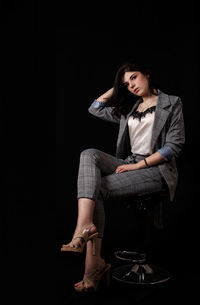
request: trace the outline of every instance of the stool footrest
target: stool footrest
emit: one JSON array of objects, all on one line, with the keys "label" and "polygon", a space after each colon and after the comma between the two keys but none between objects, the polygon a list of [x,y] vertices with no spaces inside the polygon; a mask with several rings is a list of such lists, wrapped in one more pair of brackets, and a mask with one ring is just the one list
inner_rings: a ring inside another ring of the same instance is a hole
[{"label": "stool footrest", "polygon": [[114,252],[115,257],[123,261],[126,261],[130,263],[144,263],[146,260],[146,253],[141,253],[134,251],[121,250],[121,251],[119,250]]}]

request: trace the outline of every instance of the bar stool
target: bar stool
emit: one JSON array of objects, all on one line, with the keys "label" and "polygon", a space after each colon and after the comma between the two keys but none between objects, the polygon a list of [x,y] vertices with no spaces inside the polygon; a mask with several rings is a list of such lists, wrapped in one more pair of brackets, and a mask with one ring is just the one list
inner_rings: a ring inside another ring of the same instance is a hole
[{"label": "bar stool", "polygon": [[154,225],[155,208],[162,202],[163,203],[169,199],[168,191],[165,189],[158,193],[148,194],[135,196],[134,198],[130,198],[127,202],[127,208],[133,208],[138,222],[138,235],[137,233],[138,239],[136,251],[119,250],[114,252],[115,257],[121,261],[126,263],[119,266],[113,269],[111,273],[112,277],[116,280],[124,283],[136,285],[149,285],[162,283],[168,281],[171,277],[170,273],[166,270],[158,266],[153,265],[148,263],[147,258],[147,248],[151,240],[152,232]]}]

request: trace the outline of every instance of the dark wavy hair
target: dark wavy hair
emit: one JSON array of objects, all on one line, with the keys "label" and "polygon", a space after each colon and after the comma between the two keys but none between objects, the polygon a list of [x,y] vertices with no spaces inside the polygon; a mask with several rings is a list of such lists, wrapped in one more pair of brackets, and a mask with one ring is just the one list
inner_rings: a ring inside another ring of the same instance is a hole
[{"label": "dark wavy hair", "polygon": [[155,95],[156,95],[155,90],[158,86],[156,82],[152,79],[152,75],[151,70],[148,66],[139,62],[133,60],[129,60],[129,61],[122,63],[116,74],[113,88],[114,88],[112,96],[107,101],[109,105],[113,107],[113,114],[119,117],[122,115],[126,116],[129,112],[133,106],[136,101],[138,100],[138,96],[135,95],[129,91],[127,89],[122,80],[125,73],[125,72],[138,71],[144,74],[145,75],[149,75],[148,79],[149,81],[149,88],[151,92]]}]

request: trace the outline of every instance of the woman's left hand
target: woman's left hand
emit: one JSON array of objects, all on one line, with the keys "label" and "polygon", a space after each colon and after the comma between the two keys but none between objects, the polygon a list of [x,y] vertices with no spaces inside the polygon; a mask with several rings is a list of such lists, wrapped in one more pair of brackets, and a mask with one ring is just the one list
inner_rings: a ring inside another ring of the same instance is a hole
[{"label": "woman's left hand", "polygon": [[137,163],[133,163],[135,164],[125,164],[121,165],[116,168],[115,173],[121,173],[127,171],[135,170],[138,169]]},{"label": "woman's left hand", "polygon": [[[127,171],[137,170],[147,168],[147,166],[144,160],[140,160],[140,161],[136,163],[126,164],[121,165],[116,168],[115,173],[121,173]],[[159,152],[156,152],[146,158],[145,158],[148,165],[148,167],[154,166],[160,164],[161,164],[166,161],[165,160],[161,155]]]}]

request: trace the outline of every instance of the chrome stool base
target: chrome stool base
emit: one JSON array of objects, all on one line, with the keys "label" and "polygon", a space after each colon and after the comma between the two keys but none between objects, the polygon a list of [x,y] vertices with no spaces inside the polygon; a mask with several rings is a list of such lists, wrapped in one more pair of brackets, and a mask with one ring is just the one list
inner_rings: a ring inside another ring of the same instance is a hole
[{"label": "chrome stool base", "polygon": [[157,284],[165,282],[170,279],[171,276],[170,276],[169,272],[156,266],[147,264],[142,265],[135,263],[137,264],[131,265],[126,265],[118,267],[115,268],[112,273],[112,277],[117,280],[128,284],[135,284],[133,285],[142,284],[149,284],[147,285],[153,284]]},{"label": "chrome stool base", "polygon": [[131,262],[131,264],[123,265],[115,268],[112,272],[112,276],[114,279],[124,283],[136,285],[149,285],[162,283],[168,281],[171,277],[170,273],[166,270],[157,266],[151,265],[152,264],[147,264],[146,259],[146,255],[135,252],[125,251],[118,251],[114,253],[118,259]]}]

